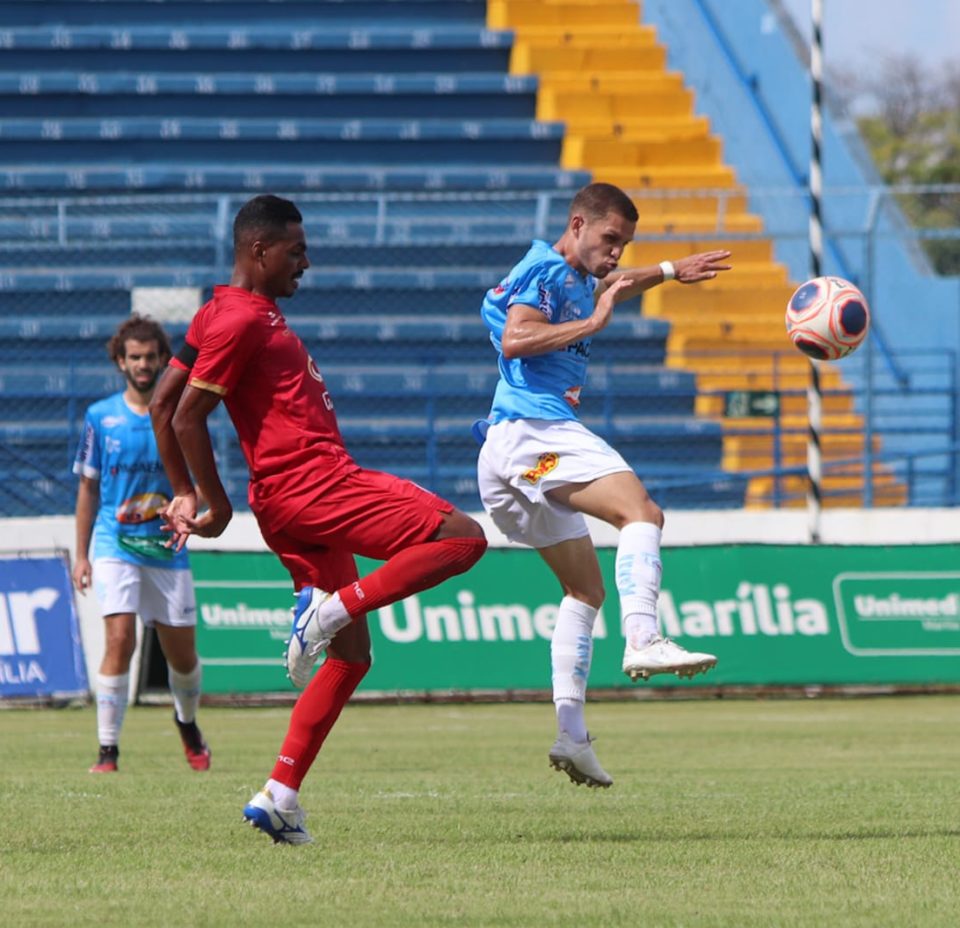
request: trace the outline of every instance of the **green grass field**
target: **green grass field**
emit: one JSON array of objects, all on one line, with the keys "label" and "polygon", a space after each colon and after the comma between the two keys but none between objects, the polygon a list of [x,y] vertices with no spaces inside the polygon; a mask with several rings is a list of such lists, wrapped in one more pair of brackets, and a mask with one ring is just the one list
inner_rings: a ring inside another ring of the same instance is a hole
[{"label": "green grass field", "polygon": [[3,810],[0,816],[0,923],[9,926],[391,926],[645,926],[954,926],[960,923],[960,778],[959,697],[908,697],[846,700],[604,703],[590,707],[599,758],[617,781],[610,791],[587,791],[549,769],[545,756],[553,735],[551,705],[348,706],[300,794],[317,843],[304,847],[278,846],[240,822],[241,808],[269,771],[289,709],[205,709],[200,719],[214,752],[212,771],[200,775],[186,767],[167,708],[134,708],[127,714],[119,775],[93,776],[85,771],[95,756],[94,710],[0,711]]}]

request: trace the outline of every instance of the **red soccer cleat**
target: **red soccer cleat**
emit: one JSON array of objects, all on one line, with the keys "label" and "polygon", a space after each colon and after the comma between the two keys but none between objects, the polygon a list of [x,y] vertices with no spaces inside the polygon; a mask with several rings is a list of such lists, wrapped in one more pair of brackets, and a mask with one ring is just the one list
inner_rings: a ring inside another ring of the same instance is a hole
[{"label": "red soccer cleat", "polygon": [[194,720],[188,723],[181,722],[174,713],[174,720],[178,728],[183,746],[186,759],[191,768],[197,771],[204,771],[209,770],[211,761],[211,752]]},{"label": "red soccer cleat", "polygon": [[118,749],[116,745],[108,746],[101,745],[99,749],[98,762],[89,768],[89,773],[103,773],[118,772]]}]

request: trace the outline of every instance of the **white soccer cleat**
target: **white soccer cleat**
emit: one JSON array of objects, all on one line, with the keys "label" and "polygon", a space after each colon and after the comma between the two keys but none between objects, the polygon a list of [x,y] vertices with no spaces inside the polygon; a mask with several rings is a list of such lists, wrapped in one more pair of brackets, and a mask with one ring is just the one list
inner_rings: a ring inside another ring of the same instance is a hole
[{"label": "white soccer cleat", "polygon": [[278,808],[269,790],[265,789],[257,793],[243,809],[243,819],[256,829],[261,830],[272,838],[275,843],[303,844],[310,843],[314,840],[305,827],[306,814],[298,804],[294,809],[288,810]]},{"label": "white soccer cleat", "polygon": [[712,654],[688,651],[668,638],[657,636],[641,648],[634,648],[628,640],[625,650],[622,669],[635,683],[638,678],[647,679],[654,674],[673,673],[682,678],[687,678],[706,671],[715,666],[718,659]]},{"label": "white soccer cleat", "polygon": [[332,637],[321,629],[319,621],[319,609],[323,602],[330,598],[330,593],[308,586],[300,591],[293,613],[292,629],[285,654],[285,660],[288,677],[297,688],[304,688],[309,681],[316,659],[330,644]]},{"label": "white soccer cleat", "polygon": [[556,770],[565,772],[575,784],[591,787],[609,788],[614,780],[601,767],[593,750],[590,738],[583,742],[576,742],[565,732],[561,732],[549,752],[549,764]]}]

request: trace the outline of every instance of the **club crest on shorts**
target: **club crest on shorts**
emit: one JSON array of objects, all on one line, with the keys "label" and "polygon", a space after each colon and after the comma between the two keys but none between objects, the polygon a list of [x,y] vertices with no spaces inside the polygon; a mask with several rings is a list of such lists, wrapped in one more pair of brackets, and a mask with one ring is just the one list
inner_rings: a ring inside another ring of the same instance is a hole
[{"label": "club crest on shorts", "polygon": [[558,466],[559,460],[559,454],[555,452],[545,452],[538,457],[536,466],[522,473],[522,478],[531,484],[534,485],[543,477],[552,471]]}]

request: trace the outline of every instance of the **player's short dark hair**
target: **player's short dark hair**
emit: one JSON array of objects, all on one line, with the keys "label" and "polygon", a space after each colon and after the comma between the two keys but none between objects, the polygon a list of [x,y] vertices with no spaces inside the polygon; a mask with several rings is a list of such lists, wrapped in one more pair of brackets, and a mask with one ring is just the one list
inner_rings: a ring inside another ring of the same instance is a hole
[{"label": "player's short dark hair", "polygon": [[170,341],[162,326],[155,320],[148,316],[144,316],[134,313],[119,326],[106,345],[108,355],[115,363],[126,356],[126,341],[131,340],[143,342],[156,341],[159,355],[163,358],[165,363],[172,356]]},{"label": "player's short dark hair", "polygon": [[571,203],[570,216],[581,214],[592,220],[601,219],[611,212],[616,213],[632,223],[639,219],[637,209],[626,193],[613,184],[599,182],[587,185],[578,192]]},{"label": "player's short dark hair", "polygon": [[302,215],[292,201],[270,194],[263,194],[252,198],[243,205],[236,215],[233,228],[234,248],[256,240],[271,243],[285,237],[288,223],[302,223]]}]

